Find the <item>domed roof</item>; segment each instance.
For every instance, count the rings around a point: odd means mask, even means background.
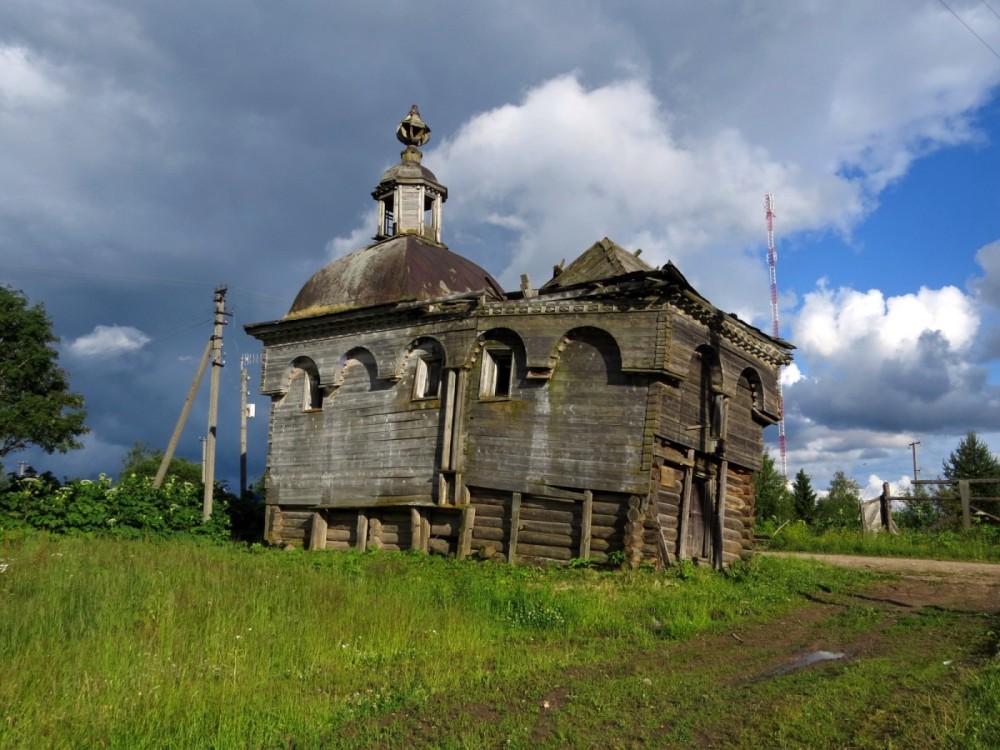
[[[438,183],[437,178],[431,170],[419,163],[411,163],[403,162],[390,167],[383,175],[379,184],[380,187],[387,183],[393,183],[400,180],[423,180]]]
[[[431,299],[468,292],[484,291],[497,296],[501,296],[500,286],[489,273],[474,263],[450,251],[446,247],[416,235],[399,235],[361,249],[328,264],[313,275],[302,288],[285,318],[300,318],[380,305]]]

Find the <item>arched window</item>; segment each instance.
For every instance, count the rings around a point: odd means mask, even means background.
[[[407,369],[412,368],[413,383],[412,400],[416,401],[439,398],[445,361],[444,350],[438,342],[429,338],[423,338],[412,343],[406,356]]]
[[[496,329],[482,334],[481,364],[479,398],[484,399],[509,399],[513,394],[518,378],[518,369],[523,371],[525,356],[523,342],[515,332],[509,329]]]
[[[289,379],[290,384],[294,384],[297,379],[302,378],[302,396],[301,407],[303,411],[312,411],[321,410],[323,406],[323,393],[320,383],[319,371],[314,361],[308,357],[298,357],[292,363]]]

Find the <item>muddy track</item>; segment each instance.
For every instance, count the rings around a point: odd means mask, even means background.
[[[899,603],[911,607],[933,606],[967,612],[1000,613],[1000,564],[864,556],[762,551],[759,555],[813,559],[829,564],[895,574],[899,577],[873,586],[871,596],[897,595]]]

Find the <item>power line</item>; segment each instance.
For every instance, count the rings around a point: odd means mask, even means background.
[[[982,4],[986,6],[999,20],[1000,18],[1000,13],[999,13],[991,6],[985,1],[987,0],[981,0]]]
[[[944,7],[974,36],[996,57],[1000,60],[1000,54],[967,23],[943,0],[938,0],[940,4]],[[996,15],[996,10],[992,12]]]

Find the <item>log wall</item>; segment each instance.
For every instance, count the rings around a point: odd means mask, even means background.
[[[604,492],[584,493],[576,500],[509,493],[485,488],[471,488],[471,502],[476,511],[471,547],[474,554],[485,559],[495,559],[524,564],[563,562],[578,558],[586,558],[606,562],[610,553],[624,550],[629,496]]]

